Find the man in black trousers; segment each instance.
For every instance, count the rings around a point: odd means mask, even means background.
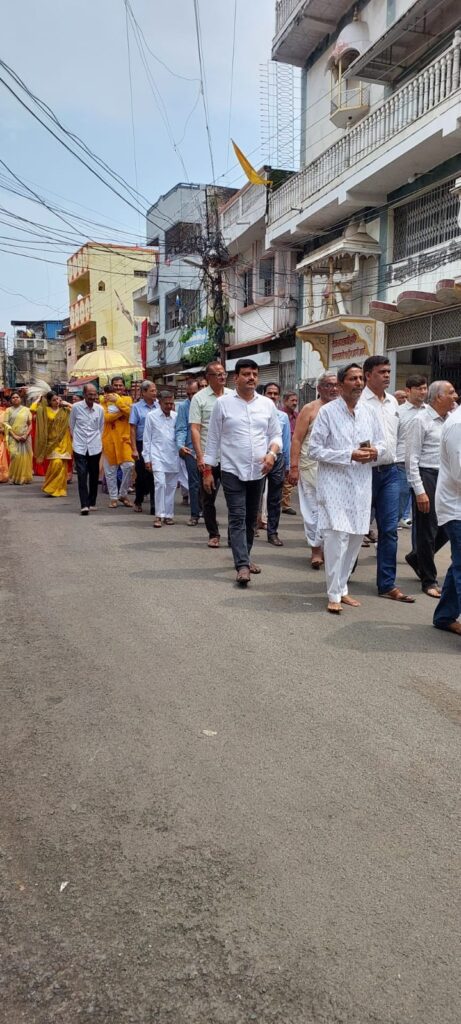
[[[440,464],[440,444],[443,425],[449,413],[456,408],[457,393],[452,384],[446,381],[435,381],[430,385],[428,393],[428,404],[412,422],[406,438],[405,459],[407,477],[412,490],[413,517],[415,525],[416,547],[406,557],[406,561],[420,578],[423,592],[432,598],[440,599],[441,593],[438,583],[434,556],[447,541],[448,537],[443,526],[439,526],[435,508],[435,494]]]
[[[93,384],[85,384],[83,390],[83,400],[74,404],[71,410],[69,424],[72,440],[75,466],[77,471],[79,495],[81,507],[81,515],[87,516],[90,511],[96,511],[96,506],[100,459],[102,448],[102,435],[104,428],[104,413],[102,408],[97,402],[98,394]]]

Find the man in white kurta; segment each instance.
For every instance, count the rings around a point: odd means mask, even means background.
[[[159,394],[159,408],[149,413],[146,418],[143,439],[143,457],[147,470],[153,472],[155,489],[155,504],[156,516],[153,522],[153,527],[158,527],[164,524],[170,525],[174,523],[174,501],[179,471],[179,458],[175,435],[175,426],[176,414],[174,410],[174,399],[170,393],[162,390]]]
[[[348,580],[358,555],[364,534],[368,531],[371,505],[372,466],[384,448],[384,436],[379,420],[369,408],[359,401],[363,387],[362,369],[354,363],[338,370],[338,383],[340,387],[340,397],[323,406],[318,413],[311,432],[309,455],[318,462],[317,490],[318,510],[318,530],[323,534],[325,567],[328,598],[327,610],[335,615],[340,613],[342,604],[356,606],[360,603],[348,595]]]

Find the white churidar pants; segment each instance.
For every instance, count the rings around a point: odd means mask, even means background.
[[[104,471],[110,498],[112,501],[116,501],[119,497],[127,497],[129,487],[134,463],[130,460],[119,464],[122,471],[122,478],[120,486],[120,490],[118,489],[117,478],[118,465],[110,465],[105,457],[103,460],[104,466]]]
[[[178,472],[166,472],[158,470],[154,470],[155,500],[155,511],[156,517],[162,518],[173,518],[175,493],[178,480]]]
[[[323,530],[324,563],[328,597],[329,601],[339,603],[342,597],[348,594],[348,581],[361,547],[363,535],[350,534],[346,532],[327,529]]]
[[[304,531],[308,545],[312,548],[322,546],[322,538],[318,531],[318,513],[317,494],[316,487],[303,479],[302,474],[300,474],[298,484],[298,493],[300,509],[304,524]]]

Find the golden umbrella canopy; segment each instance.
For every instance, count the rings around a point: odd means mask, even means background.
[[[107,347],[101,347],[96,350],[88,353],[78,359],[70,373],[70,379],[90,376],[108,379],[118,373],[124,376],[132,375],[142,377],[143,373],[142,367],[138,364],[131,363],[121,352]]]

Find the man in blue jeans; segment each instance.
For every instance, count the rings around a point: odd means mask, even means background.
[[[435,627],[461,636],[461,623],[459,619],[461,612],[461,407],[449,415],[442,429],[440,456],[440,466],[437,483],[435,502],[438,525],[443,527],[450,540],[452,561],[445,579],[440,600],[435,610],[433,621]]]
[[[256,574],[262,571],[250,558],[264,477],[273,468],[282,445],[281,429],[275,405],[271,400],[256,393],[258,381],[258,368],[256,362],[248,357],[237,361],[235,368],[235,391],[224,395],[214,404],[210,419],[204,460],[203,485],[206,492],[211,493],[215,487],[213,468],[220,462],[222,484],[228,509],[229,538],[237,574],[236,581],[243,588],[250,582],[250,573]]]
[[[190,507],[190,518],[187,525],[193,527],[197,526],[201,513],[199,496],[200,488],[200,479],[194,450],[192,445],[191,430],[189,419],[191,400],[198,390],[198,383],[190,378],[186,383],[186,392],[187,398],[178,407],[175,428],[176,441],[180,457],[184,459],[187,471]]]
[[[377,561],[377,584],[379,597],[407,604],[414,603],[414,598],[404,594],[396,584],[396,573],[400,487],[399,473],[396,461],[397,440],[399,421],[398,403],[392,394],[388,394],[386,390],[390,382],[390,365],[387,355],[378,355],[367,358],[363,365],[363,373],[366,386],[360,399],[379,419],[384,433],[386,445],[384,453],[380,455],[372,471],[372,502],[378,528]]]

